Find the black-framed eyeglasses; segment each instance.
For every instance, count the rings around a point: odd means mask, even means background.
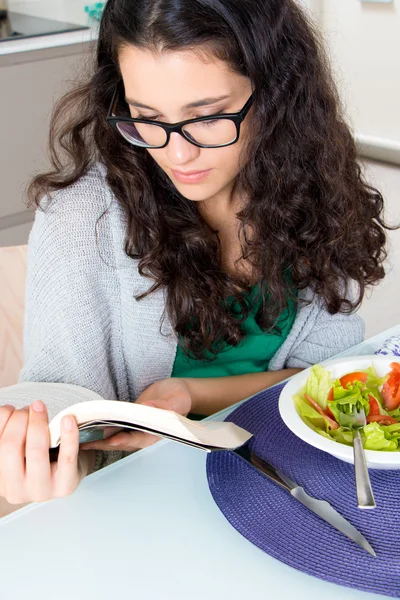
[[[240,111],[236,113],[225,113],[196,118],[172,124],[151,120],[120,116],[116,115],[120,85],[117,85],[111,101],[109,110],[106,120],[113,127],[131,144],[143,148],[158,149],[166,147],[169,142],[171,133],[178,133],[191,143],[200,148],[215,148],[228,146],[236,143],[240,135],[240,127],[252,105],[254,92]]]

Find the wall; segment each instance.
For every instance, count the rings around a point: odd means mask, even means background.
[[[318,12],[318,18],[328,45],[344,102],[356,133],[365,150],[364,154],[384,160],[394,161],[400,164],[400,0],[395,0],[390,4],[382,4],[377,2],[367,3],[356,0],[309,0],[313,10]]]
[[[369,290],[361,308],[360,313],[366,323],[366,338],[400,323],[400,310],[399,306],[400,290],[400,230],[396,231],[387,232],[389,241],[388,250],[389,256],[385,265],[386,277],[379,285]],[[400,205],[399,201],[400,179],[400,168],[393,165],[388,165],[377,162],[367,161],[364,166],[364,172],[370,183],[380,190],[385,200],[385,218],[390,225],[400,225]]]
[[[8,0],[9,9],[13,12],[23,13],[23,14],[79,24],[86,25],[88,20],[87,15],[84,9],[85,5],[95,3],[95,0]]]
[[[323,33],[332,62],[343,101],[363,155],[372,158],[388,161],[400,165],[400,0],[395,0],[390,5],[376,2],[364,3],[359,0],[309,0],[309,6]],[[381,284],[369,291],[360,312],[366,323],[366,333],[367,337],[398,323],[400,314],[398,299],[400,292],[400,230],[389,232],[389,259],[386,265],[387,276]],[[381,163],[367,162],[365,172],[369,181],[382,191],[386,204],[386,217],[391,224],[400,224],[400,168]]]

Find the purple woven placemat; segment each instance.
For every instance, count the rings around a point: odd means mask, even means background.
[[[229,522],[247,539],[273,557],[299,570],[319,578],[342,585],[394,597],[400,597],[400,471],[369,471],[377,505],[376,510],[364,511],[357,509],[353,466],[337,459],[308,445],[291,433],[281,419],[278,409],[278,399],[282,386],[258,394],[237,408],[227,419],[255,434],[251,444],[252,450],[302,485],[306,491],[317,498],[327,500],[367,538],[378,555],[376,559],[308,510],[285,491],[229,451],[210,453],[207,459],[207,474],[210,490],[216,503]]]

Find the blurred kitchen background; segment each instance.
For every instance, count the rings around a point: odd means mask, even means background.
[[[93,51],[96,35],[96,13],[100,12],[101,3],[90,5],[89,15],[85,7],[91,0],[7,0],[0,0],[0,247],[27,243],[34,214],[25,207],[25,189],[33,174],[47,168],[46,150],[50,115],[55,102],[87,64]],[[369,180],[381,190],[386,200],[386,213],[389,223],[400,222],[400,0],[298,0],[310,13],[325,40],[350,122],[359,145],[360,156]],[[390,233],[391,244],[387,279],[369,295],[360,311],[366,322],[367,337],[400,322],[400,231]],[[3,18],[8,7],[8,19]]]

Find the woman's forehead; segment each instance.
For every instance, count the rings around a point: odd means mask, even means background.
[[[120,50],[119,59],[127,99],[133,100],[153,107],[155,97],[166,101],[170,98],[179,99],[180,108],[191,108],[187,106],[206,99],[221,98],[225,97],[233,100],[242,95],[244,87],[248,88],[248,79],[237,73],[233,72],[227,63],[209,54],[188,50],[183,51],[165,52],[145,50],[130,46],[125,46]]]

